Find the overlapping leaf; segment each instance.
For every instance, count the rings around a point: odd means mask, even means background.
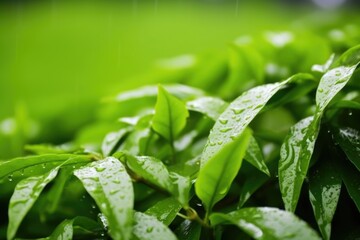
[[[154,217],[140,212],[136,212],[134,215],[134,225],[132,231],[135,236],[139,239],[144,240],[151,240],[155,239],[162,240],[174,240],[178,239],[176,237],[170,229],[165,225]]]
[[[158,92],[158,96],[155,108],[155,113],[153,118],[152,127],[154,130],[169,141],[172,142],[185,126],[186,124],[186,120],[189,115],[188,111],[185,105],[182,101],[168,93],[163,87],[159,85]]]
[[[331,229],[331,223],[336,210],[340,194],[341,186],[342,183],[339,172],[335,168],[334,162],[326,158],[327,162],[324,161],[317,164],[313,170],[309,180],[310,184],[309,193],[310,200],[314,213],[316,219],[321,233],[324,239],[330,239]]]
[[[33,176],[25,179],[21,181],[17,184],[14,192],[10,200],[8,213],[9,215],[9,223],[7,233],[7,239],[9,240],[13,239],[22,221],[35,202],[36,201],[46,185],[56,177],[59,168],[58,167],[43,175],[37,176]]]
[[[301,240],[305,239],[310,240],[320,239],[316,232],[308,226],[305,222],[301,220],[292,213],[274,208],[264,207],[258,208],[244,208],[227,214],[219,213],[215,213],[210,216],[211,223],[214,225],[229,223],[234,224],[255,239],[272,240],[282,239],[283,240]]]
[[[74,174],[82,183],[87,191],[95,201],[101,211],[107,219],[109,224],[109,234],[115,239],[130,239],[131,235],[134,198],[133,186],[130,178],[125,170],[125,167],[115,158],[109,157],[103,160],[94,162],[82,168],[75,171]]]
[[[250,131],[245,131],[243,134],[232,141],[226,144],[208,160],[204,167],[200,171],[195,186],[195,190],[197,195],[202,201],[207,212],[209,214],[215,203],[224,198],[228,191],[232,182],[236,176],[241,166],[242,160],[245,154],[251,135]]]
[[[313,117],[309,117],[302,120],[292,127],[281,148],[279,166],[279,178],[280,188],[285,206],[286,210],[294,212],[297,204],[303,182],[306,176],[318,132],[318,126],[315,122]]]

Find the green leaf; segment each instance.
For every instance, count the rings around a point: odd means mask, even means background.
[[[201,225],[197,222],[196,221],[184,220],[175,231],[176,234],[179,240],[198,240],[200,239],[201,231]]]
[[[182,207],[178,200],[177,199],[173,197],[169,197],[159,201],[154,205],[145,211],[146,214],[156,217],[158,220],[162,222],[166,225],[170,225],[175,218]]]
[[[227,108],[228,105],[229,104],[221,99],[212,97],[201,97],[194,100],[187,102],[186,105],[189,110],[199,112],[207,116],[215,121],[216,121],[222,112]]]
[[[245,180],[241,185],[240,195],[238,205],[238,209],[242,207],[258,188],[260,188],[265,182],[269,180],[269,176],[264,174],[263,172],[259,172],[254,168],[248,169],[250,168],[243,168],[244,167],[243,165],[241,170],[239,174],[245,177]]]
[[[360,61],[360,44],[349,49],[344,53],[333,63],[332,67],[343,66],[352,66],[356,64]]]
[[[119,152],[115,154],[129,169],[139,177],[147,181],[164,190],[171,192],[173,191],[173,186],[170,177],[169,172],[166,167],[161,160],[153,157],[145,156],[133,156],[124,152]]]
[[[333,98],[347,83],[352,76],[358,64],[348,67],[344,66],[340,66],[332,69],[326,72],[321,79],[316,93],[316,102],[319,112],[322,112],[329,103]]]
[[[228,191],[232,182],[236,176],[241,166],[243,158],[249,142],[251,134],[250,131],[245,131],[241,136],[226,144],[215,154],[211,157],[199,172],[199,174],[195,184],[195,190],[197,195],[202,201],[205,207],[207,214],[209,214],[214,204],[224,198]]]
[[[244,93],[232,102],[228,108],[220,115],[211,131],[206,145],[202,155],[201,163],[201,167],[205,166],[207,161],[224,147],[227,143],[232,142],[234,138],[240,136],[247,126],[260,111],[264,107],[267,102],[287,81],[264,85],[256,87]]]
[[[47,192],[45,200],[43,204],[43,206],[42,210],[50,214],[55,212],[58,206],[61,199],[64,188],[66,183],[72,174],[74,169],[69,169],[63,168],[59,173],[57,178],[54,180],[54,184],[52,185],[50,190]]]
[[[74,174],[82,183],[87,191],[95,201],[101,211],[107,219],[109,224],[109,234],[115,239],[130,239],[131,235],[134,198],[133,186],[130,178],[125,170],[125,167],[115,158],[109,157],[103,160],[94,162],[75,171]]]
[[[168,84],[163,86],[164,89],[172,95],[176,96],[177,98],[184,99],[188,99],[201,96],[205,94],[202,90],[191,87],[185,85],[177,84]],[[122,102],[134,99],[140,99],[146,97],[156,97],[158,94],[158,86],[148,86],[144,87],[141,87],[137,89],[121,93],[116,96],[116,101],[118,102]]]
[[[267,175],[270,176],[270,174],[269,170],[266,165],[265,162],[263,155],[259,146],[255,138],[251,136],[250,138],[249,145],[247,149],[244,157],[246,161],[247,161],[255,167]]]
[[[172,192],[173,194],[178,200],[182,205],[185,209],[186,207],[187,209],[190,196],[190,190],[192,185],[191,180],[189,176],[186,177],[181,175],[174,172],[172,172],[170,173],[170,177],[171,179],[173,184],[173,188]]]
[[[346,155],[349,160],[354,164],[359,171],[360,171],[360,133],[357,129],[346,127],[348,128],[343,128],[337,129],[335,130],[335,134],[336,138],[334,139],[340,146]]]
[[[38,176],[34,176],[24,179],[17,184],[14,192],[10,200],[8,212],[9,218],[9,223],[7,231],[7,239],[9,240],[13,239],[22,221],[37,199],[46,185],[55,178],[58,172],[59,167],[58,167],[43,175]]]
[[[173,232],[165,225],[154,217],[140,212],[136,212],[134,215],[134,219],[133,234],[140,240],[155,240],[153,239],[162,240],[175,240],[177,239]]]
[[[360,173],[353,165],[346,161],[342,161],[338,164],[340,167],[341,173],[341,177],[346,187],[348,193],[355,204],[359,212],[360,212],[360,190],[359,192],[360,186]]]
[[[54,240],[72,240],[73,238],[73,221],[75,220],[64,220],[54,231],[49,238],[49,239]]]
[[[284,240],[316,240],[320,239],[316,232],[307,225],[304,221],[300,220],[297,216],[292,213],[274,208],[266,207],[260,207],[258,208],[245,208],[227,214],[215,213],[210,216],[210,219],[213,226],[220,224],[229,223],[235,225],[255,239],[271,240],[275,240],[279,239]]]
[[[106,135],[104,140],[103,140],[101,148],[104,155],[104,156],[108,156],[112,154],[115,150],[116,152],[116,147],[117,147],[121,139],[125,137],[128,132],[129,132],[131,128],[125,128],[115,132],[111,132]]]
[[[44,154],[46,155],[21,157],[17,158],[4,162],[0,164],[0,179],[16,171],[19,171],[25,168],[37,165],[51,163],[60,164],[66,161],[65,165],[69,165],[79,163],[84,163],[92,161],[92,156],[88,155],[61,154]]]
[[[293,212],[295,211],[301,190],[302,185],[307,173],[309,164],[313,151],[316,139],[319,129],[318,122],[311,116],[300,121],[291,128],[289,133],[285,139],[280,151],[279,172],[278,170],[279,178],[280,190],[282,194],[282,198],[284,202],[286,210]]]
[[[152,127],[154,130],[170,142],[173,142],[175,138],[181,131],[186,125],[186,120],[189,115],[188,111],[185,105],[182,101],[170,94],[159,84],[158,92],[159,91],[157,100],[155,108],[155,113],[153,118]]]
[[[331,223],[336,210],[340,194],[341,186],[342,183],[340,175],[337,169],[335,169],[334,164],[330,159],[326,159],[326,161],[321,162],[315,165],[309,179],[309,196],[310,200],[314,213],[316,219],[321,233],[324,239],[330,239],[331,229]]]

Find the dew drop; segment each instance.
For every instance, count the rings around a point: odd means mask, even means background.
[[[318,92],[322,93],[324,91],[321,87],[320,89],[319,87]]]
[[[340,71],[336,71],[335,74],[335,76],[340,76],[341,74],[341,72]]]
[[[218,145],[222,145],[223,143],[223,141],[218,141],[217,143]]]
[[[13,181],[13,176],[11,175],[8,176],[8,180],[9,182]]]
[[[233,128],[224,128],[220,129],[220,132],[225,133],[231,130]]]
[[[102,172],[106,169],[104,167],[98,166],[94,168],[96,169],[96,171],[98,172]]]
[[[214,142],[210,142],[209,145],[211,146],[215,146],[217,144]]]
[[[42,169],[43,167],[45,170],[46,166],[46,163],[43,163],[42,165]]]
[[[230,109],[235,113],[233,114],[241,114],[244,110],[245,109],[234,108]]]
[[[148,227],[146,230],[147,233],[151,233],[153,231],[153,227]]]
[[[226,119],[219,119],[219,122],[222,124],[227,124],[228,122],[228,120]]]

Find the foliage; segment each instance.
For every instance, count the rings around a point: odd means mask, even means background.
[[[122,93],[108,100],[100,110],[98,120],[81,129],[73,141],[62,146],[42,145],[29,145],[25,148],[33,155],[3,161],[0,165],[2,205],[10,201],[8,208],[8,223],[3,223],[2,233],[7,232],[7,239],[21,238],[70,239],[248,239],[324,239],[337,238],[342,239],[359,237],[360,176],[359,79],[360,45],[344,50],[349,45],[309,34],[304,39],[291,31],[240,38],[231,45],[227,65],[219,64],[216,73],[206,61],[195,68],[190,77],[171,82],[148,86]]]

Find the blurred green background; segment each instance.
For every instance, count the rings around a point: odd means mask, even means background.
[[[313,3],[299,4],[294,1],[180,1],[163,1],[159,0],[139,1],[51,1],[0,1],[0,154],[0,158],[9,158],[22,152],[18,149],[8,149],[11,134],[16,126],[23,125],[21,131],[30,136],[37,135],[35,142],[49,142],[60,143],[70,139],[78,128],[91,121],[102,98],[146,83],[164,81],[169,76],[168,71],[162,68],[159,60],[187,54],[203,55],[221,53],[226,53],[228,44],[238,37],[247,34],[258,34],[264,30],[277,31],[312,28],[325,23],[338,22],[342,15],[340,10],[321,10]],[[39,129],[44,132],[40,135],[35,133]],[[348,11],[356,12],[356,8]],[[37,124],[28,119],[36,120]]]

